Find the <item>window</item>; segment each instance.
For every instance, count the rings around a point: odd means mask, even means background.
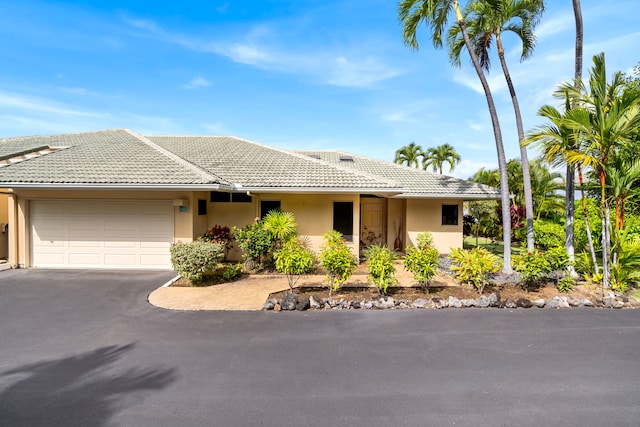
[[[227,203],[231,201],[231,193],[223,192],[211,192],[210,195],[210,201],[213,203]]]
[[[252,203],[252,196],[250,196],[245,193],[239,193],[217,192],[210,192],[210,201],[213,203],[230,203],[228,202],[237,203]]]
[[[348,241],[353,241],[353,202],[334,202],[333,207],[333,229],[343,234],[344,238]]]
[[[281,202],[279,201],[271,201],[263,200],[260,204],[260,209],[261,219],[265,217],[270,211],[280,211],[281,209]]]
[[[442,225],[458,225],[458,205],[442,205]]]
[[[207,201],[203,199],[199,199],[197,202],[197,213],[199,216],[206,215],[207,213]]]

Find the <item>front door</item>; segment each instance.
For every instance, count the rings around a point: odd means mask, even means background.
[[[380,245],[386,243],[386,199],[380,198],[361,198],[361,234],[360,232],[361,244],[365,247],[376,244]]]

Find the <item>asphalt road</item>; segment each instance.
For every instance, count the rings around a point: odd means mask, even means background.
[[[0,272],[0,425],[7,426],[515,426],[640,426],[640,310],[571,309],[553,310],[524,310],[472,309],[285,313],[239,312],[171,312],[148,305],[146,295],[173,275],[169,272],[98,272],[19,270]]]

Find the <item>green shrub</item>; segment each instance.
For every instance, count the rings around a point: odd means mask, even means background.
[[[418,234],[416,238],[416,246],[419,247],[430,246],[430,247],[434,246],[434,239],[432,233],[428,231],[426,231]]]
[[[282,247],[274,253],[275,263],[275,269],[279,272],[287,275],[288,283],[292,293],[293,289],[300,276],[309,272],[315,268],[315,261],[313,252],[302,244],[300,240],[290,240],[283,243]]]
[[[241,276],[243,268],[242,264],[236,263],[228,263],[223,266],[221,273],[221,277],[224,282],[229,282],[234,280]]]
[[[406,249],[406,254],[403,261],[404,266],[406,270],[412,273],[414,278],[419,284],[424,289],[429,293],[429,286],[430,282],[437,272],[439,257],[439,253],[433,246],[426,245],[416,247],[410,246]],[[420,240],[418,237],[418,243]]]
[[[253,223],[247,225],[241,229],[233,227],[232,231],[235,238],[243,252],[243,259],[251,258],[257,261],[257,263],[261,263],[269,253],[272,247],[273,237],[271,233],[265,229],[263,221],[257,220]]]
[[[223,249],[220,245],[212,243],[196,242],[174,244],[170,249],[172,268],[184,278],[194,284],[198,284],[214,273],[220,262],[223,256]]]
[[[534,223],[534,227],[535,243],[537,248],[542,251],[557,247],[564,247],[565,243],[565,233],[564,226],[558,223],[545,220],[536,220]]]
[[[338,289],[356,270],[356,259],[340,232],[334,230],[327,233],[323,236],[325,240],[320,252],[320,261],[322,266],[327,272],[327,280],[329,284],[330,296],[333,291]]]
[[[613,250],[616,255],[615,260],[611,267],[611,289],[618,292],[625,292],[629,285],[635,285],[640,283],[640,237],[636,233],[638,221],[629,220],[625,225],[624,229],[620,230],[615,230],[612,236]]]
[[[500,261],[498,257],[483,248],[474,248],[470,250],[465,250],[460,248],[456,248],[451,251],[450,256],[453,262],[451,269],[454,273],[454,278],[460,282],[472,284],[478,291],[481,295],[488,283],[488,279],[490,274],[500,271]]]
[[[386,246],[376,245],[372,245],[365,249],[364,256],[368,264],[369,275],[368,276],[368,281],[377,287],[379,294],[386,295],[389,287],[394,286],[398,283],[394,261],[396,257],[394,252]]]
[[[294,239],[297,235],[297,226],[294,215],[289,212],[284,212],[276,210],[269,212],[264,218],[264,228],[272,234],[274,240],[280,243]]]
[[[570,275],[567,275],[559,279],[557,287],[559,291],[565,293],[571,292],[573,288],[574,282],[574,281]]]
[[[521,274],[523,283],[527,289],[539,282],[543,275],[550,271],[550,266],[544,254],[538,251],[534,251],[526,254],[513,257],[513,268]]]

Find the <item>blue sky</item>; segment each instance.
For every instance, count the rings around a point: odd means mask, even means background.
[[[426,148],[449,142],[464,159],[452,175],[466,178],[482,167],[496,167],[496,150],[486,103],[474,71],[466,57],[460,69],[450,67],[446,52],[432,49],[426,28],[420,29],[420,49],[417,53],[403,46],[395,0],[331,0],[193,1],[173,2],[132,0],[44,2],[24,0],[4,3],[0,17],[0,137],[76,132],[125,127],[148,134],[205,135],[233,135],[284,148],[297,149],[338,149],[391,161],[396,149],[413,141]],[[506,36],[507,58],[520,100],[526,130],[542,123],[535,113],[544,103],[556,103],[551,95],[556,85],[573,77],[574,23],[570,0],[546,1],[546,11],[536,33],[539,40],[533,58],[519,64],[519,45],[513,36]],[[630,72],[640,61],[640,3],[636,0],[609,2],[582,0],[585,31],[585,76],[594,54],[605,51],[608,71]],[[508,158],[519,157],[512,107],[496,57],[489,78],[496,99]]]

